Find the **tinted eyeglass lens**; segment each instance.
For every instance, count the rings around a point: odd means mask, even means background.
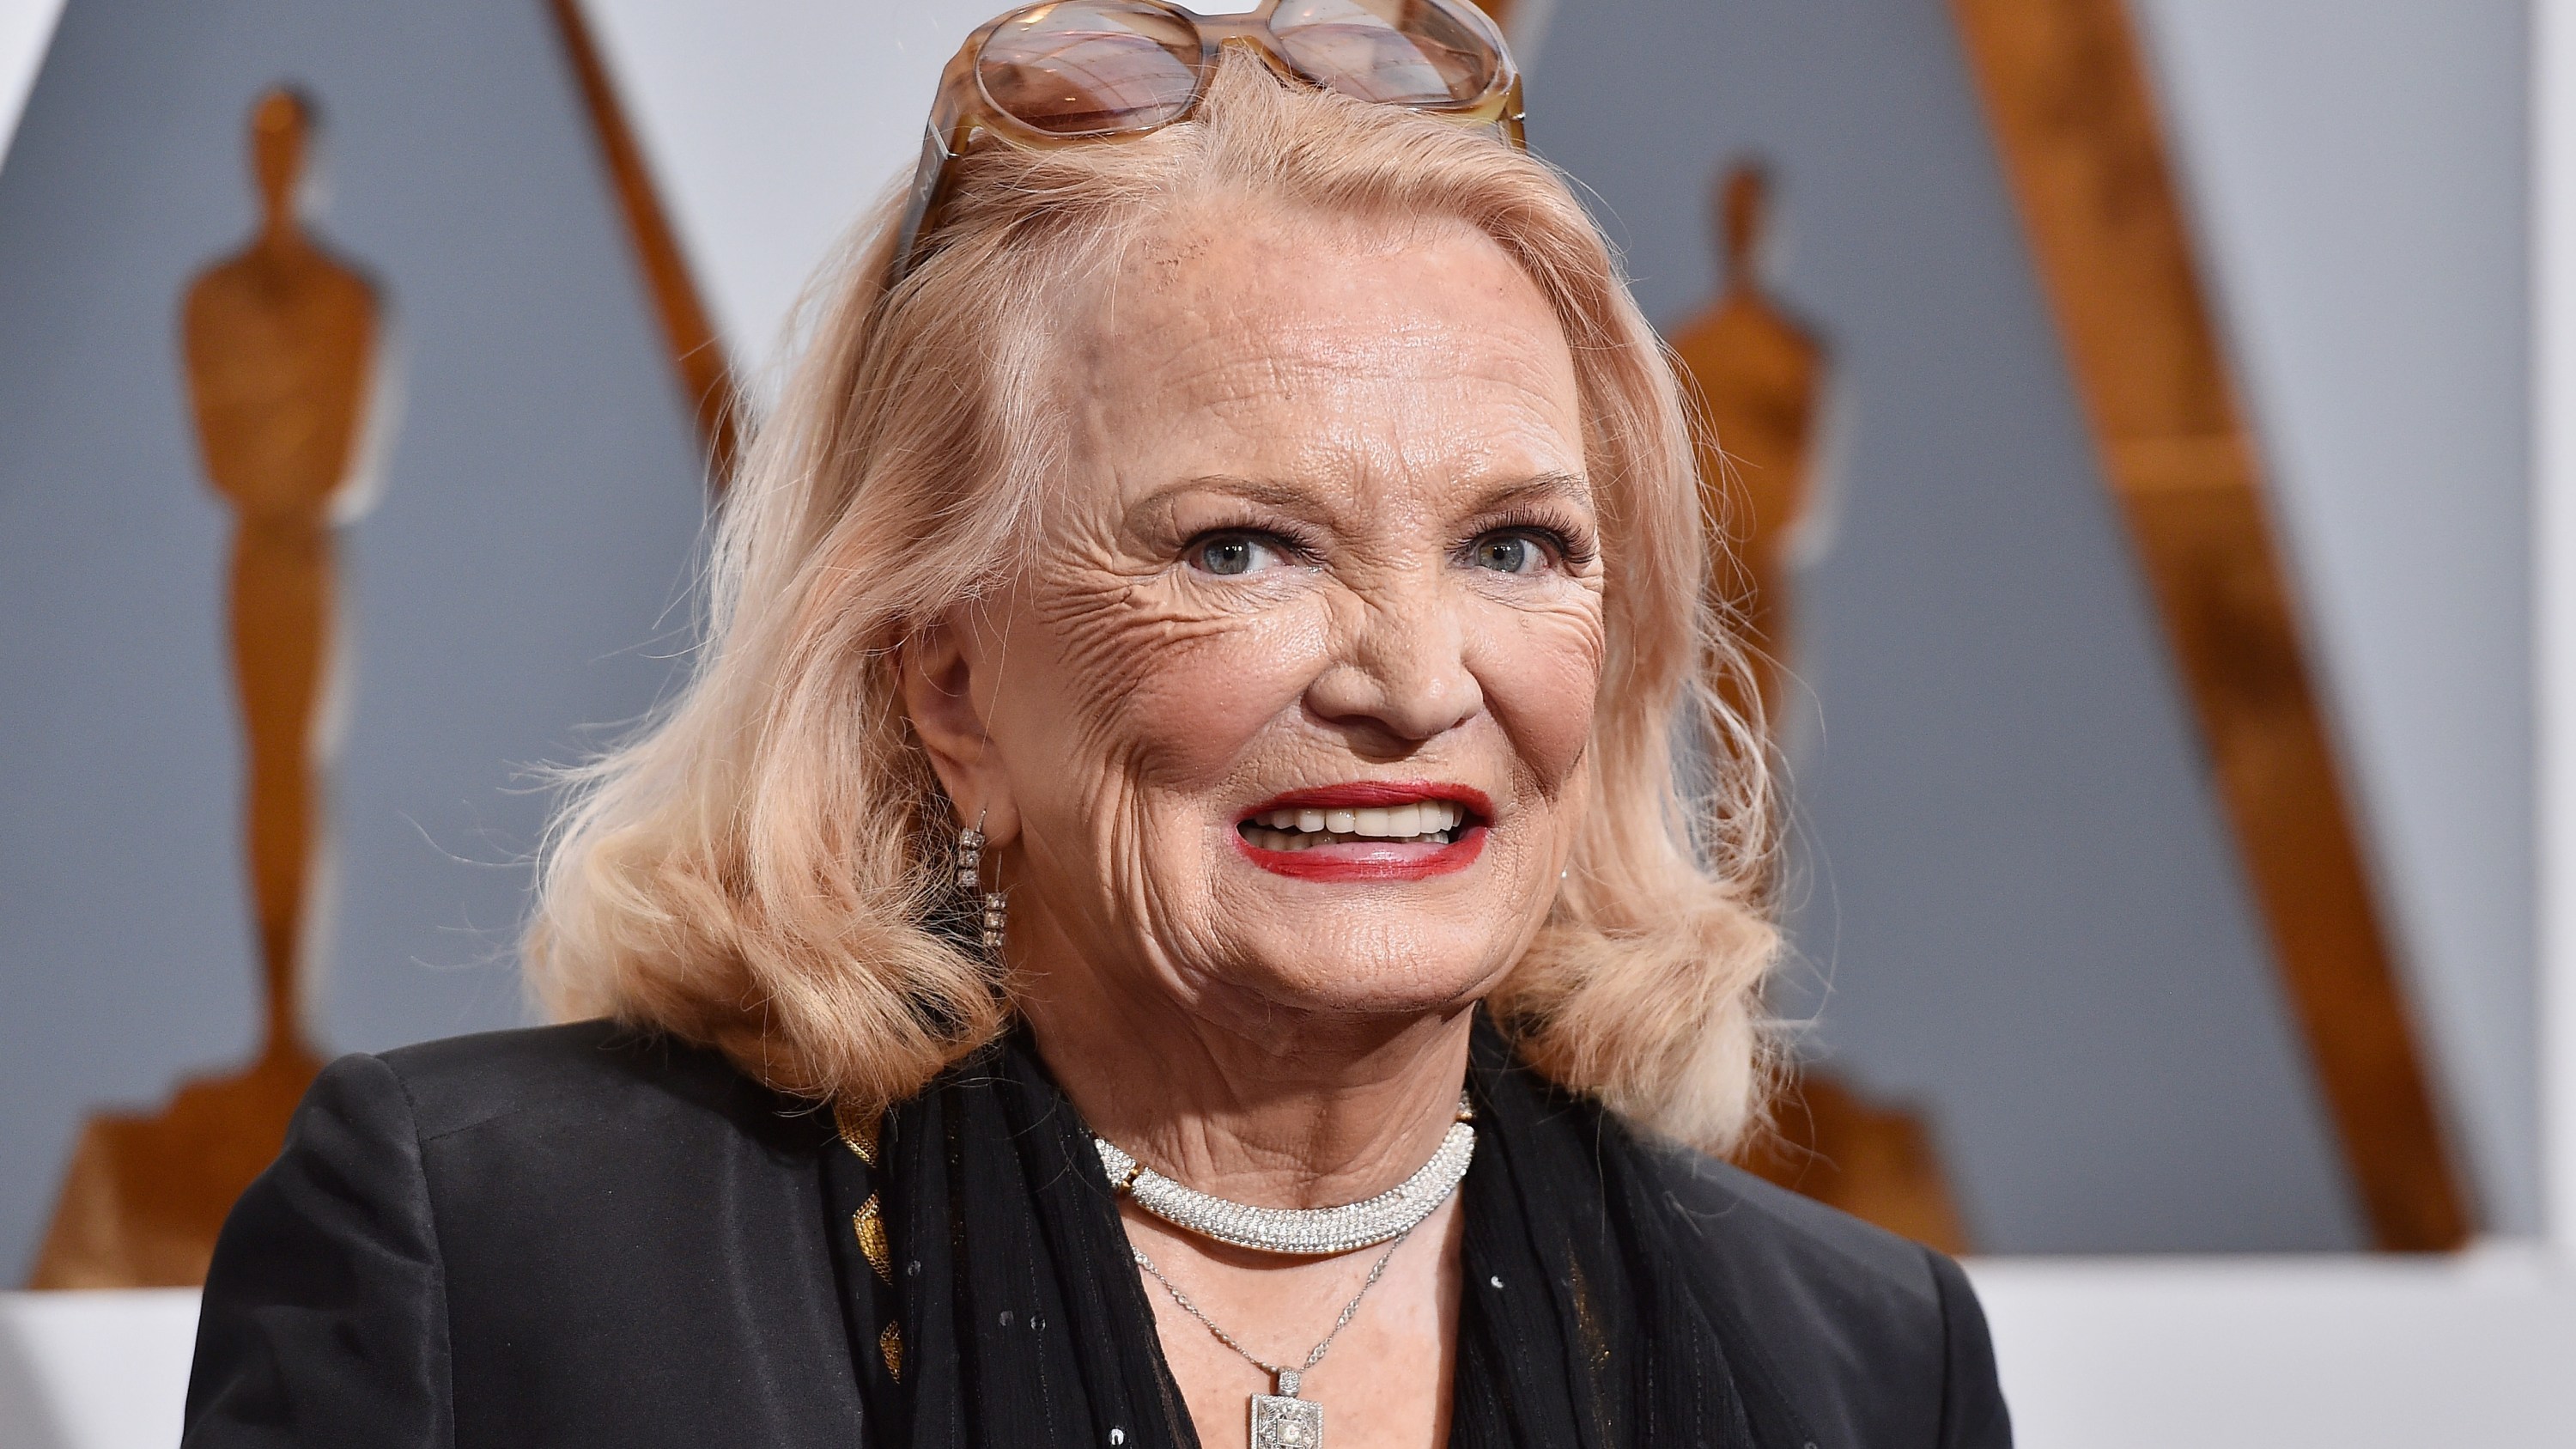
[[[978,62],[979,80],[993,104],[1014,119],[1042,132],[1073,136],[1148,129],[1170,123],[1187,109],[1197,91],[1201,45],[1193,26],[1167,11],[1109,0],[1062,0],[1032,7],[1007,19],[986,41]]]
[[[1271,29],[1293,64],[1318,84],[1365,101],[1429,107],[1465,103],[1483,94],[1495,79],[1498,59],[1490,43],[1468,22],[1444,6],[1424,0],[1286,0],[1272,16]]]

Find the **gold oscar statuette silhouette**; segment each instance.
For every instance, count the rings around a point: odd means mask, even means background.
[[[1750,164],[1732,167],[1717,189],[1715,221],[1724,263],[1724,288],[1716,303],[1672,334],[1671,343],[1702,408],[1699,458],[1713,606],[1734,623],[1752,654],[1754,701],[1730,675],[1712,681],[1729,705],[1741,709],[1758,702],[1763,719],[1776,729],[1793,633],[1793,547],[1813,505],[1813,458],[1827,358],[1816,338],[1766,293],[1763,262],[1769,218],[1769,189],[1764,171]],[[1947,1252],[1965,1251],[1966,1236],[1925,1123],[1914,1112],[1870,1102],[1823,1072],[1800,1070],[1779,1103],[1777,1131],[1747,1152],[1744,1165],[1781,1184]]]
[[[202,1282],[219,1226],[235,1198],[278,1152],[290,1112],[321,1065],[305,1024],[305,941],[318,846],[322,707],[334,659],[334,532],[365,502],[361,466],[377,371],[379,307],[374,286],[309,235],[301,211],[312,110],[298,94],[276,89],[254,106],[250,139],[262,221],[250,245],[199,274],[186,290],[182,326],[187,387],[206,473],[234,518],[228,583],[230,650],[247,750],[246,847],[263,985],[264,1031],[257,1058],[234,1074],[186,1082],[159,1115],[98,1112],[86,1122],[30,1286],[45,1288],[181,1286]]]
[[[1703,409],[1699,460],[1705,525],[1710,529],[1711,601],[1736,622],[1751,652],[1765,720],[1777,721],[1783,654],[1789,647],[1789,547],[1810,506],[1813,436],[1825,361],[1822,346],[1765,293],[1760,266],[1768,219],[1768,183],[1759,168],[1735,166],[1718,189],[1715,223],[1723,244],[1724,290],[1716,303],[1670,338]]]

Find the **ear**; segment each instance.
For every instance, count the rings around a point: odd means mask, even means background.
[[[960,828],[981,822],[988,841],[995,847],[1009,843],[1017,834],[1016,808],[999,750],[987,731],[983,708],[976,696],[980,658],[967,624],[953,614],[917,636],[902,648],[896,664],[903,706],[947,794],[960,813]]]

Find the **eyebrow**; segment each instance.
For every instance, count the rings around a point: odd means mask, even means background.
[[[1196,492],[1211,492],[1257,502],[1312,522],[1319,514],[1309,493],[1285,482],[1228,475],[1203,475],[1180,479],[1158,486],[1127,506],[1121,517],[1121,527],[1132,535],[1147,532],[1154,524],[1168,519],[1179,497]]]
[[[1478,498],[1475,511],[1487,511],[1535,498],[1557,498],[1591,508],[1595,505],[1594,492],[1589,480],[1583,475],[1560,471],[1550,471],[1495,485]]]
[[[1222,493],[1293,512],[1311,512],[1314,499],[1309,490],[1284,481],[1218,474],[1198,476],[1177,481],[1155,491],[1139,501],[1139,507],[1161,504],[1181,493],[1201,491]]]

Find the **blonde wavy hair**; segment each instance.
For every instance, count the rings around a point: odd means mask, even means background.
[[[1606,657],[1588,758],[1595,803],[1544,926],[1488,1004],[1532,1068],[1649,1130],[1716,1148],[1733,1144],[1759,1115],[1770,1060],[1759,995],[1777,940],[1766,915],[1772,818],[1758,724],[1728,710],[1706,681],[1744,663],[1703,602],[1703,532],[1688,415],[1660,343],[1631,300],[1611,251],[1562,178],[1539,161],[1453,124],[1284,82],[1256,62],[1229,56],[1194,120],[1122,142],[974,153],[922,261],[891,291],[884,283],[900,197],[879,208],[809,294],[807,341],[726,500],[715,535],[706,638],[687,688],[637,737],[578,773],[547,847],[524,959],[539,998],[560,1017],[612,1016],[716,1047],[774,1089],[872,1107],[901,1100],[1010,1023],[1012,983],[950,928],[953,816],[901,706],[894,663],[907,640],[1014,568],[1054,446],[1052,298],[1177,210],[1216,201],[1370,217],[1463,219],[1496,241],[1540,287],[1564,328],[1578,371],[1606,562]]]

